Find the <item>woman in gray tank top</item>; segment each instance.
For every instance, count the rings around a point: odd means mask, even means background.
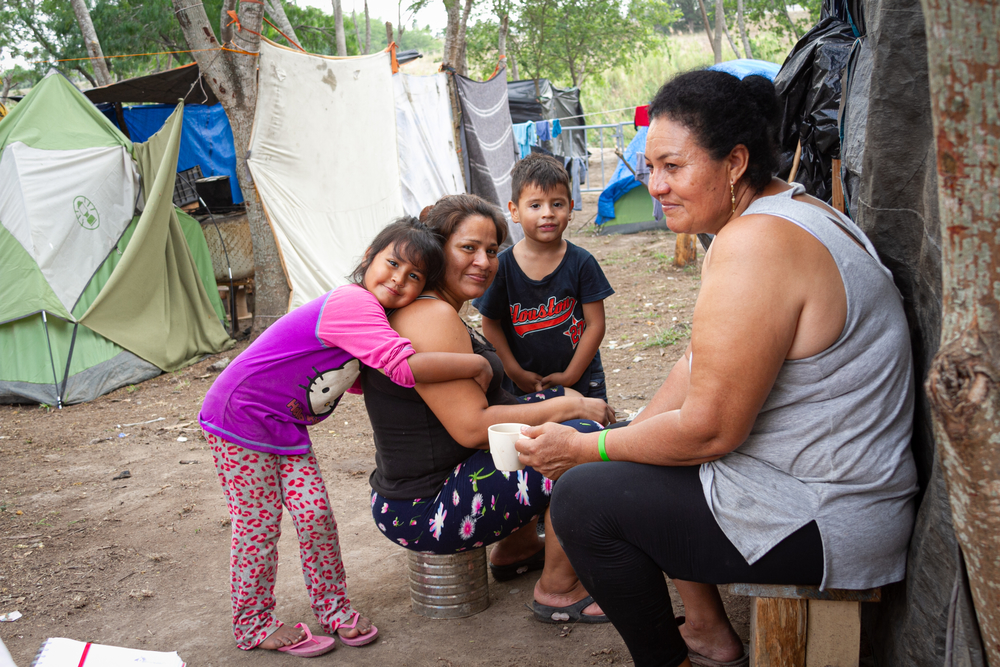
[[[908,330],[899,292],[868,239],[849,219],[772,175],[777,169],[775,133],[780,111],[772,82],[757,76],[740,79],[719,71],[682,74],[662,87],[651,105],[646,157],[652,172],[648,190],[662,204],[668,226],[675,232],[716,234],[704,261],[702,286],[694,313],[691,343],[645,411],[625,428],[583,435],[551,423],[535,428],[517,444],[524,462],[558,481],[552,500],[551,520],[581,580],[624,638],[637,665],[747,665],[748,659],[726,616],[715,584],[735,582],[772,583],[863,589],[903,579],[917,483],[910,443],[914,391]],[[685,604],[686,620],[674,619],[663,572],[672,579]]]

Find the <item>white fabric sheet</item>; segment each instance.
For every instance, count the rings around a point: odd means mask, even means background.
[[[390,55],[386,52],[354,58],[335,58],[305,54],[262,40],[259,64],[259,87],[254,128],[248,164],[276,236],[292,289],[291,310],[344,283],[377,232],[402,213]]]
[[[21,142],[13,142],[6,147],[0,157],[0,221],[36,262],[57,297],[67,311],[71,311],[94,273],[107,257],[133,218],[140,181],[137,169],[126,149],[122,146],[68,150],[48,150],[32,148]]]
[[[457,155],[452,124],[452,110],[447,87],[447,74],[441,73],[430,76],[416,76],[400,73],[393,76],[403,209],[407,215],[418,216],[423,208],[436,202],[443,196],[465,192],[464,179]]]

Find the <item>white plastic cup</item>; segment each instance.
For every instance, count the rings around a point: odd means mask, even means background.
[[[502,471],[513,471],[522,470],[526,467],[519,459],[515,446],[516,441],[522,437],[521,430],[526,424],[514,423],[502,423],[488,427],[488,433],[490,450],[496,469]]]

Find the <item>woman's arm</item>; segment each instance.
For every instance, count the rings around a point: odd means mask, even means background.
[[[604,437],[608,458],[660,465],[695,465],[719,458],[737,448],[746,438],[786,358],[796,358],[793,347],[815,354],[832,344],[843,327],[847,301],[840,312],[834,286],[838,286],[843,300],[843,285],[835,264],[826,249],[806,232],[788,222],[765,216],[751,216],[726,225],[713,242],[711,271],[706,270],[694,314],[691,344],[647,410],[628,427],[610,432]],[[549,424],[526,432],[534,440],[520,439],[518,449],[526,454],[525,463],[552,477],[579,463],[599,460],[597,434],[580,434]],[[815,321],[804,327],[805,312],[831,312],[823,322]],[[693,355],[691,373],[687,373],[688,355]]]
[[[534,424],[578,418],[590,419],[607,423],[607,405],[598,399],[576,398],[556,398],[536,403],[507,406],[489,406],[484,393],[470,379],[429,384],[417,383],[416,390],[455,440],[463,446],[473,448],[486,448],[488,439],[487,430],[491,424],[507,422]],[[445,352],[472,353],[472,347],[468,332],[455,310],[440,300],[419,300],[395,313],[390,321],[398,332],[410,340],[417,352]]]

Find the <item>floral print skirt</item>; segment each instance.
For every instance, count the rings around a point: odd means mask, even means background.
[[[549,502],[554,482],[529,467],[521,471],[506,472],[496,470],[489,450],[477,450],[450,473],[436,497],[407,500],[391,500],[371,491],[372,515],[380,530],[391,540],[410,550],[440,554],[456,553],[494,543],[504,538],[543,513]],[[584,433],[600,430],[601,426],[593,421],[575,420],[565,423]]]

